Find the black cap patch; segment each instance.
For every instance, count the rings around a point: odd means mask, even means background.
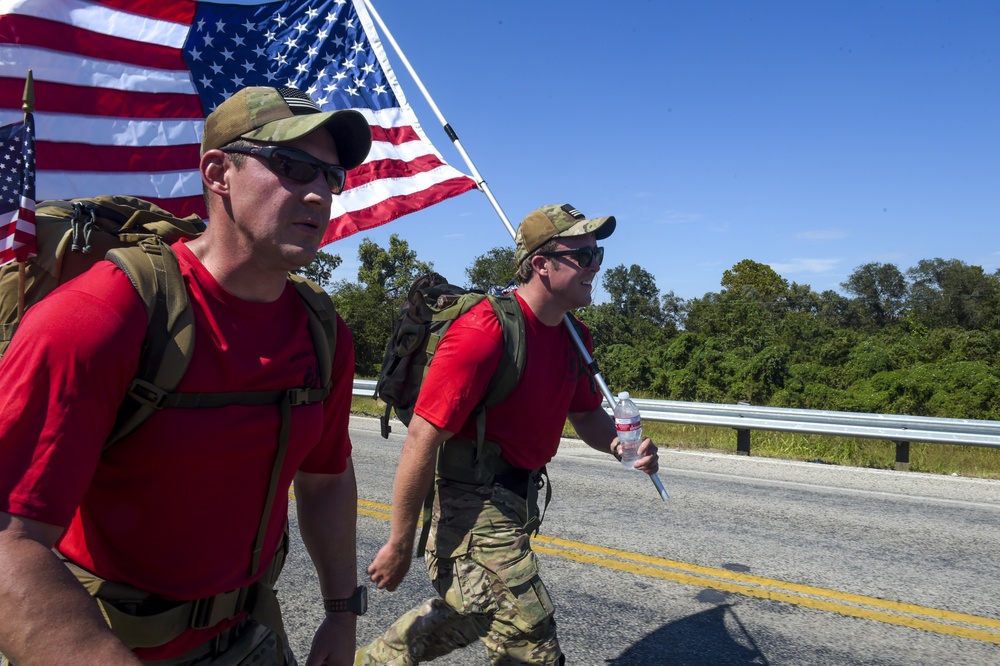
[[[562,210],[577,220],[581,219],[585,219],[585,216],[572,206],[568,204],[561,205],[561,210]]]

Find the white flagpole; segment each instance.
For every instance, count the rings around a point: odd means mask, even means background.
[[[407,70],[446,132],[463,158],[479,188],[486,196],[513,239],[517,233],[462,145],[457,135],[445,118],[432,98],[378,13],[368,0],[355,0],[355,4],[364,6],[378,25]]]
[[[369,0],[355,0],[355,5],[362,5],[375,21],[401,61],[464,160],[479,188],[486,196],[508,231],[513,240],[516,236],[516,231],[505,214],[483,178],[462,145],[457,134],[447,121],[425,87],[389,30]],[[573,340],[585,362],[593,374],[594,379],[612,409],[616,406],[617,402],[602,376],[597,365],[576,330],[567,314],[563,320]],[[665,501],[670,498],[656,473],[649,475],[662,499]]]

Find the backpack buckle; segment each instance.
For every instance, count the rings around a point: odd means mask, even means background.
[[[215,596],[196,600],[193,605],[190,624],[193,629],[203,629],[215,626],[211,623],[212,617],[212,613],[215,603]]]
[[[287,390],[287,394],[290,406],[310,405],[312,402],[310,389],[296,388]]]
[[[149,382],[138,378],[136,378],[129,384],[128,395],[140,403],[151,407],[155,409],[161,409],[169,393]]]

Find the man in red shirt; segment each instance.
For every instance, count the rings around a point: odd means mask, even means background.
[[[102,451],[132,378],[136,375],[147,326],[145,306],[123,270],[105,260],[30,308],[0,365],[0,621],[0,650],[17,666],[64,664],[242,663],[240,655],[271,652],[253,664],[295,663],[284,642],[272,586],[282,554],[290,485],[294,478],[300,532],[316,568],[322,593],[335,610],[363,588],[357,588],[355,532],[357,494],[348,428],[354,369],[352,335],[339,317],[329,397],[284,410],[277,404],[158,410],[129,437]],[[201,237],[173,245],[195,318],[195,343],[190,365],[177,389],[181,393],[287,392],[293,388],[321,389],[319,356],[308,328],[307,309],[287,275],[313,261],[328,223],[332,197],[343,189],[345,173],[363,163],[372,144],[369,124],[358,111],[325,112],[298,90],[256,87],[238,91],[207,117],[199,161],[210,221]],[[352,612],[330,612],[315,632],[310,663],[349,664],[354,656],[356,617]],[[150,635],[125,639],[117,619],[137,616]],[[105,582],[96,602],[76,579],[89,573]],[[169,628],[164,617],[183,616]],[[282,460],[278,440],[288,443]]]
[[[499,445],[501,460],[490,463],[498,471],[492,482],[484,485],[458,471],[447,453],[456,442],[476,442],[476,419],[470,417],[481,402],[503,352],[500,322],[489,303],[484,301],[454,323],[439,344],[416,404],[395,478],[390,539],[367,570],[376,586],[394,591],[409,569],[420,508],[434,481],[438,449],[447,441],[437,472],[437,491],[427,548],[427,562],[432,582],[439,595],[402,616],[384,635],[357,652],[355,664],[417,664],[481,639],[494,664],[561,664],[565,661],[557,641],[552,603],[539,576],[535,555],[530,548],[531,516],[537,516],[536,493],[540,469],[555,456],[566,418],[591,448],[610,453],[618,451],[614,421],[601,407],[602,398],[594,389],[563,320],[568,312],[590,304],[594,280],[604,254],[597,241],[608,237],[617,225],[614,217],[587,219],[570,205],[548,205],[529,214],[520,224],[515,243],[519,288],[513,292],[525,318],[527,361],[519,384],[505,400],[485,413],[486,442]],[[642,443],[636,467],[650,474],[658,470],[657,449],[648,438]],[[593,348],[588,330],[581,325],[585,346]]]

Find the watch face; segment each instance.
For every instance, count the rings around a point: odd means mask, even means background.
[[[359,586],[355,593],[355,597],[357,601],[357,606],[356,611],[357,615],[362,615],[366,613],[368,603],[367,588],[363,586]]]

